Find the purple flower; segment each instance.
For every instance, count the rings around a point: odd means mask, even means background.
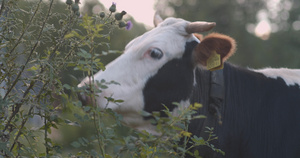
[[[130,30],[133,26],[132,22],[130,21],[129,20],[126,24],[126,30]]]
[[[112,2],[112,4],[110,8],[109,9],[110,12],[115,12],[116,10],[116,3],[114,2]]]

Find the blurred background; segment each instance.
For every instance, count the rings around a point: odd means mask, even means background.
[[[155,11],[158,10],[163,18],[172,17],[182,18],[189,21],[212,21],[218,24],[212,31],[222,33],[233,37],[237,42],[238,48],[236,53],[229,61],[235,64],[247,67],[255,68],[274,67],[300,68],[300,1],[296,0],[229,0],[225,1],[213,0],[208,1],[200,0],[149,0],[145,1],[131,0],[114,0],[117,4],[117,8],[126,10],[128,14],[125,18],[135,20],[133,29],[130,31],[117,30],[112,36],[110,49],[122,51],[128,42],[137,36],[142,34],[153,27],[152,18]],[[88,0],[82,1],[81,14],[97,14],[104,9],[109,7],[113,1],[109,0]]]
[[[158,2],[155,6],[164,8],[164,15],[169,16],[173,16],[183,18],[192,21],[198,20],[213,21],[217,23],[216,27],[213,31],[228,35],[236,39],[238,47],[236,54],[230,59],[230,62],[243,66],[254,68],[271,67],[277,67],[300,68],[300,1],[294,0],[253,0],[249,1],[245,0],[232,0],[224,1],[212,0],[208,1],[186,0],[170,0],[167,2]]]
[[[217,32],[231,36],[237,41],[238,48],[236,54],[229,59],[229,62],[245,67],[255,68],[274,67],[300,68],[300,0],[229,0],[225,1],[215,0],[150,0],[145,1],[137,0],[80,0],[80,11],[81,15],[88,14],[98,14],[103,11],[107,11],[113,2],[116,2],[117,8],[117,12],[124,10],[128,13],[124,17],[126,21],[131,20],[133,24],[133,28],[128,31],[121,29],[114,30],[109,41],[104,41],[110,44],[99,48],[98,53],[103,54],[100,59],[105,65],[121,54],[128,42],[154,27],[152,23],[154,13],[157,9],[163,18],[172,17],[182,18],[189,21],[207,21],[216,22],[217,26],[210,32]],[[61,133],[57,132],[53,132],[54,138],[62,144],[68,146],[76,138],[86,135],[90,135],[95,131],[91,129],[92,124],[82,124],[81,128],[75,126],[69,127],[60,127]],[[74,71],[72,67],[62,73],[61,72],[62,82],[71,85],[76,86],[81,79],[85,77],[82,72]],[[56,2],[53,13],[68,13],[66,7],[65,0],[61,0]],[[37,1],[31,0],[26,1],[21,1],[20,7],[28,8],[32,3]],[[59,27],[59,21],[61,17],[57,16],[57,18],[50,19],[54,27]],[[73,121],[74,117],[72,111],[66,117]],[[44,52],[43,47],[38,47],[37,52]],[[24,17],[24,21],[29,21],[28,17]],[[130,129],[124,128],[120,133]],[[109,51],[115,53],[104,53]],[[47,8],[43,8],[46,13]]]

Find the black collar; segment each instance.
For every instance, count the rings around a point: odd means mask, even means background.
[[[215,116],[217,120],[220,125],[222,124],[220,108],[221,108],[224,101],[225,94],[224,79],[223,73],[223,69],[219,69],[221,70],[216,70],[211,72],[210,79],[210,87],[209,98],[209,102],[208,109],[210,113],[214,115],[214,118]]]
[[[206,127],[212,128],[216,128],[217,126],[222,124],[221,109],[224,104],[223,103],[225,99],[225,90],[224,81],[223,70],[217,70],[209,72],[208,81],[209,86],[208,93],[209,93],[208,98],[208,102],[203,106],[208,105],[207,107],[202,107],[204,108],[200,111],[204,110],[203,113],[206,117],[201,124],[202,124],[199,129],[200,135],[204,138],[207,136]],[[205,113],[207,109],[208,113]]]
[[[209,105],[207,107],[203,107],[203,111],[206,118],[201,121],[202,122],[198,129],[196,127],[197,136],[199,136],[206,140],[210,137],[210,135],[207,131],[207,127],[208,127],[213,130],[214,134],[217,134],[217,127],[222,124],[221,111],[222,106],[224,106],[225,96],[225,89],[223,71],[222,69],[220,70],[210,71],[207,77],[205,83],[208,84],[208,89],[209,90],[204,93],[208,93],[208,102],[204,101],[205,105]],[[220,155],[209,148],[201,148],[201,154],[204,154],[206,158],[207,157],[217,157]],[[218,141],[218,140],[215,139],[210,142],[212,145],[213,143],[216,148],[220,148]],[[205,112],[207,109],[208,113]]]

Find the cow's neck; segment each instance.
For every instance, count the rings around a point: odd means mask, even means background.
[[[203,131],[207,125],[211,127],[214,126],[213,123],[209,123],[209,125],[207,124],[208,122],[208,118],[213,118],[215,117],[213,113],[209,112],[210,96],[210,92],[211,86],[210,88],[211,82],[211,72],[207,70],[201,68],[197,68],[195,72],[195,75],[196,83],[194,86],[193,92],[191,97],[190,100],[192,104],[195,103],[200,103],[204,106],[202,108],[198,109],[198,113],[207,117],[206,119],[200,119],[192,120],[191,124],[197,124],[197,126],[189,126],[189,131],[198,136],[200,136],[201,131]]]

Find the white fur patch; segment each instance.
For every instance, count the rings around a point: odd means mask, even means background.
[[[266,68],[264,69],[260,69],[256,70],[252,69],[253,71],[258,72],[263,74],[267,77],[276,79],[276,78],[280,77],[281,78],[285,81],[288,86],[292,86],[297,84],[298,85],[300,86],[300,69],[295,69],[281,68],[277,69],[271,68]]]
[[[127,45],[123,54],[115,60],[106,66],[106,70],[98,72],[94,75],[94,79],[100,81],[103,79],[107,82],[114,81],[120,84],[118,85],[109,85],[107,89],[102,89],[102,93],[98,94],[97,101],[97,105],[103,108],[110,108],[123,115],[125,124],[126,124],[140,130],[146,129],[146,127],[150,125],[140,116],[140,112],[144,109],[144,105],[143,90],[146,83],[149,78],[157,73],[158,70],[164,65],[171,60],[182,57],[184,53],[186,43],[194,40],[200,42],[194,35],[186,33],[185,28],[189,22],[182,19],[168,18],[161,23],[155,28],[134,39]],[[158,48],[164,53],[161,59],[154,59],[144,54],[153,48]],[[124,102],[116,104],[117,103],[107,103],[106,97],[110,97],[123,100]],[[82,87],[90,82],[88,78],[85,78],[77,87]],[[155,133],[152,127],[148,127],[150,132]]]
[[[105,107],[118,110],[130,111],[131,110],[137,112],[143,109],[144,105],[142,92],[146,82],[151,76],[155,75],[160,68],[169,61],[176,58],[181,58],[185,49],[185,45],[187,41],[198,40],[194,35],[186,33],[185,28],[189,22],[182,19],[168,18],[161,23],[154,29],[134,39],[126,46],[124,54],[123,54],[115,60],[106,66],[106,71],[101,71],[94,75],[94,79],[100,81],[103,79],[108,82],[113,81],[117,82],[121,85],[109,85],[109,89],[104,89],[97,99],[98,106],[105,108]],[[151,48],[159,48],[164,54],[162,58],[158,60],[150,58],[145,58],[145,53]],[[105,97],[112,97],[115,99],[121,99],[125,101],[119,105],[112,103],[107,103]],[[88,77],[79,84],[79,87],[83,86],[89,82]]]

